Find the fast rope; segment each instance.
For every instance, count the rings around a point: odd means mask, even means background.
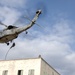
[[[14,42],[7,52],[5,56],[5,61],[7,58],[7,56],[12,47],[16,46],[15,45],[15,44]]]

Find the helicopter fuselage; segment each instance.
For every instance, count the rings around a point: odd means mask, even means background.
[[[15,39],[19,36],[16,34],[10,34],[12,35],[7,35],[3,37],[0,38],[0,43],[6,43],[13,40],[14,39]]]
[[[24,31],[25,31],[33,26],[41,13],[41,10],[38,10],[36,13],[35,17],[33,19],[30,23],[29,25],[21,27],[9,26],[5,29],[0,32],[0,43],[8,43],[8,42],[13,40],[17,38],[19,34],[23,32]]]

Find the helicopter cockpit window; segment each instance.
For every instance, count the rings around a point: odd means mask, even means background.
[[[15,28],[11,25],[7,27],[9,28],[7,29],[10,29]]]
[[[11,25],[9,26],[8,27],[7,29],[18,28],[16,27]]]

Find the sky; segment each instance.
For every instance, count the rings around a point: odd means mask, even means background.
[[[21,33],[18,38],[13,41],[16,43],[16,46],[10,50],[10,51],[7,57],[7,60],[16,59],[34,58],[39,56],[40,55],[54,68],[62,75],[75,75],[75,41],[75,1],[73,0],[0,0],[0,22],[1,22],[7,25],[14,25],[18,27],[24,26],[29,24],[30,22],[23,16],[27,16],[31,19],[33,18],[37,10],[40,9],[42,10],[42,14],[39,17],[36,23],[43,27],[42,28],[36,25],[36,24],[31,28],[28,31],[27,29],[28,33],[29,34],[25,34],[25,32]],[[0,43],[0,60],[5,60],[5,55],[6,53],[12,44],[10,44],[10,46],[8,46],[5,44]],[[1,30],[6,27],[0,26],[0,30]]]

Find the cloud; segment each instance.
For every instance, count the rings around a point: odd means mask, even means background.
[[[43,55],[41,56],[58,71],[61,73],[59,74],[66,75],[75,75],[75,65],[74,67],[75,63],[75,51],[72,49],[71,44],[74,44],[74,35],[72,34],[73,32],[72,28],[70,28],[70,24],[69,21],[62,19],[61,20],[54,22],[53,26],[50,26],[52,27],[45,29],[49,32],[44,33],[43,31],[41,32],[38,30],[30,29],[29,34],[24,37],[20,37],[24,35],[25,34],[20,35],[16,40],[13,40],[16,42],[16,46],[10,50],[9,55],[8,53],[7,59],[18,59],[31,57],[35,57],[39,55]],[[1,0],[0,2],[3,6],[0,7],[0,19],[3,23],[8,24],[13,24],[19,17],[22,13],[15,8],[16,7],[20,7],[20,8],[24,7],[24,5],[26,2],[26,0],[18,0],[20,1],[14,0]],[[5,44],[0,44],[0,57],[1,61],[3,59],[4,61],[5,55],[6,53],[9,48],[12,44],[9,44],[11,45],[7,47],[7,45]],[[33,37],[33,38],[27,36],[29,35]],[[49,23],[46,24],[46,21],[45,23],[46,25],[49,24]],[[43,22],[44,24],[44,21]]]
[[[26,0],[18,0],[20,1],[16,0],[1,0],[0,3],[2,5],[10,7],[23,7],[25,4]]]
[[[0,10],[0,15],[1,15],[3,19],[2,22],[6,24],[11,24],[15,22],[16,19],[17,21],[17,19],[20,15],[21,13],[16,10],[12,8],[6,7],[2,7],[4,8],[0,8],[1,12]]]
[[[8,25],[16,23],[16,22],[20,17],[21,16],[22,16],[25,11],[24,8],[25,10],[25,4],[27,0],[18,0],[20,1],[16,0],[11,0],[13,1],[9,0],[1,0],[0,3],[0,21],[3,22],[3,23]],[[3,28],[2,26],[0,29]],[[20,12],[20,10],[21,10],[21,11]]]

